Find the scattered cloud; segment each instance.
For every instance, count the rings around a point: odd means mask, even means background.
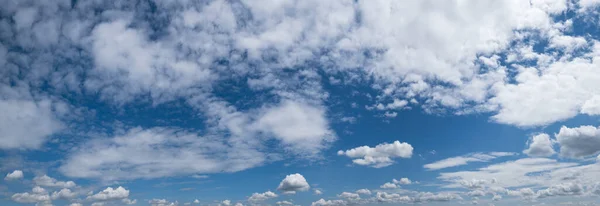
[[[553,148],[552,145],[552,140],[551,140],[549,135],[547,134],[542,133],[537,135],[532,136],[529,142],[528,148],[522,152],[532,157],[548,157],[556,153]]]
[[[491,152],[489,153],[475,153],[462,156],[453,157],[441,160],[431,163],[424,165],[424,168],[431,170],[437,170],[446,168],[459,166],[468,164],[470,162],[486,162],[499,157],[515,155],[513,153],[497,152]]]
[[[22,171],[20,170],[14,170],[14,171],[9,173],[5,176],[4,180],[9,181],[21,179],[23,179],[24,175]]]
[[[386,167],[393,164],[395,162],[391,158],[409,158],[412,156],[413,148],[410,144],[397,141],[392,142],[394,143],[383,143],[378,145],[374,147],[364,146],[359,147],[344,151],[340,150],[337,154],[346,156],[353,159],[353,163],[355,164],[377,168]]]
[[[310,189],[310,186],[304,177],[300,174],[296,173],[297,174],[291,174],[286,176],[280,183],[277,189],[281,191],[285,194],[294,194],[301,191],[306,191]]]
[[[268,192],[260,193],[253,193],[248,199],[248,201],[253,202],[259,202],[267,200],[273,198],[277,197],[278,195],[270,191],[266,191]]]

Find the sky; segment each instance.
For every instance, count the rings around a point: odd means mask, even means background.
[[[0,0],[0,201],[0,205],[76,206],[167,205],[237,206],[468,205],[501,206],[534,205],[600,205],[600,0],[261,0],[124,0]]]

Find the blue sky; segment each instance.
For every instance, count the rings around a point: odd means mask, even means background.
[[[262,0],[152,1],[30,1],[2,0],[0,10],[0,174],[0,205],[58,205],[79,206],[150,205],[154,206],[197,205],[213,206],[276,205],[344,206],[355,205],[600,205],[600,71],[600,37],[598,27],[600,0],[530,0],[398,1],[310,0],[296,1]]]

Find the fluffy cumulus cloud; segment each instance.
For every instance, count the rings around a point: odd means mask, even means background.
[[[259,202],[267,200],[273,198],[277,197],[277,194],[274,193],[270,191],[266,191],[268,192],[260,193],[253,193],[248,199],[248,201],[253,202]]]
[[[43,205],[46,205],[51,204],[52,199],[46,190],[38,186],[37,186],[33,188],[31,193],[27,192],[23,193],[17,193],[12,195],[11,198],[14,201],[20,203],[35,203]]]
[[[583,126],[572,128],[563,126],[560,130],[556,135],[556,139],[560,146],[560,155],[565,157],[578,158],[588,157],[594,155],[600,154],[600,131],[597,127],[591,126]]]
[[[306,191],[310,189],[310,186],[305,178],[301,174],[295,173],[297,174],[291,174],[286,176],[280,183],[277,189],[285,193],[286,194],[294,194],[297,192],[302,191]]]
[[[20,170],[14,170],[14,171],[9,173],[5,176],[4,180],[9,181],[14,180],[23,179],[24,175],[22,171]]]
[[[527,149],[522,152],[526,154],[533,157],[547,157],[552,155],[556,153],[553,148],[552,140],[551,140],[549,135],[547,134],[541,133],[543,134],[533,135],[529,141],[529,144]]]
[[[383,143],[378,145],[374,147],[364,146],[359,147],[344,151],[340,150],[337,154],[346,156],[353,159],[353,163],[355,164],[373,167],[378,168],[385,167],[393,164],[394,162],[393,158],[411,158],[413,151],[413,147],[409,144],[404,142],[396,141],[392,142],[394,143]]]
[[[501,157],[514,155],[513,153],[501,152],[491,152],[489,153],[477,153],[460,156],[448,158],[424,165],[424,168],[431,170],[437,170],[446,168],[459,166],[468,164],[470,162],[485,162]]]

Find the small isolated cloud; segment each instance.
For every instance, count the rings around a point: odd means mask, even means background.
[[[534,157],[548,157],[556,153],[553,148],[552,146],[552,142],[549,135],[544,133],[530,137],[532,138],[529,141],[529,146],[526,150],[522,151],[529,156]]]
[[[324,193],[322,191],[318,189],[314,189],[314,194],[316,195],[320,195]]]
[[[5,176],[4,180],[9,181],[20,179],[22,179],[24,176],[23,172],[20,170],[14,170],[13,172],[9,173]]]
[[[410,179],[406,178],[402,178],[399,180],[394,179],[391,181],[395,184],[407,185],[412,184],[412,181]]]
[[[409,158],[412,156],[413,148],[410,144],[404,142],[394,141],[392,144],[384,143],[378,145],[374,147],[364,146],[359,147],[344,151],[340,150],[337,154],[340,155],[344,155],[353,159],[353,163],[355,164],[377,168],[386,167],[394,163],[393,158]]]
[[[486,162],[499,157],[508,156],[514,155],[514,153],[500,152],[491,152],[489,153],[478,153],[470,154],[462,156],[453,157],[441,160],[428,164],[424,165],[424,168],[431,170],[436,170],[468,164],[470,162]]]
[[[268,192],[260,193],[253,193],[248,199],[248,201],[252,202],[256,202],[265,201],[265,200],[277,197],[277,194],[274,193],[270,191],[266,191]]]
[[[304,177],[300,174],[296,173],[297,174],[291,174],[286,176],[280,183],[277,189],[281,191],[286,194],[294,194],[299,191],[306,191],[310,189],[310,186]]]

